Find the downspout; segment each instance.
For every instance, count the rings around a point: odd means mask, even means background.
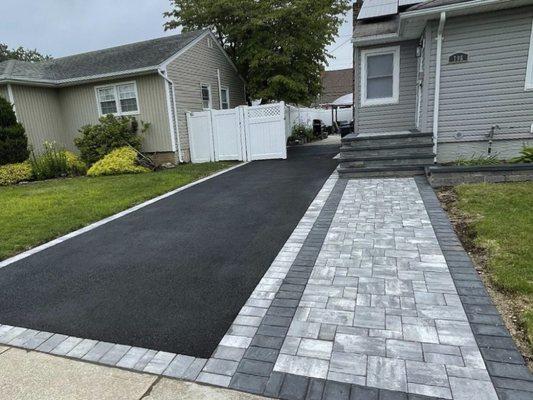
[[[436,69],[435,76],[434,108],[433,113],[433,137],[434,145],[433,149],[435,157],[434,161],[437,162],[438,138],[439,116],[440,96],[440,92],[442,55],[443,33],[446,20],[446,13],[441,11],[437,39]]]
[[[181,146],[177,124],[177,115],[175,95],[173,86],[173,82],[166,76],[166,70],[164,71],[158,69],[159,74],[167,83],[166,87],[167,99],[173,105],[172,109],[173,117],[171,121],[169,121],[172,125],[172,133],[173,131],[172,140],[175,151],[175,143],[177,140],[178,157],[179,163],[183,163],[183,158]],[[172,96],[172,98],[169,97]]]
[[[220,69],[217,69],[217,79],[218,85],[219,103],[219,109],[222,110],[222,93],[221,80]]]
[[[12,104],[15,115],[17,117],[16,107],[15,102],[15,100],[11,84],[7,84],[8,99],[11,104]]]

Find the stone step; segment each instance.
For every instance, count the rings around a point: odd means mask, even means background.
[[[348,158],[356,156],[371,156],[375,157],[382,156],[397,156],[399,155],[416,153],[422,155],[433,154],[433,143],[424,143],[420,144],[416,143],[412,144],[391,145],[363,146],[359,146],[354,147],[350,146],[343,146],[340,148],[341,158]]]
[[[343,138],[341,142],[343,147],[348,147],[371,146],[376,147],[386,145],[390,146],[395,145],[418,144],[433,144],[433,137],[432,133],[407,133],[405,134],[379,134],[372,136],[367,135],[363,136],[349,135]]]
[[[385,157],[360,157],[340,158],[339,161],[340,165],[347,168],[354,167],[356,168],[361,167],[384,167],[391,166],[389,167],[398,166],[421,166],[432,165],[434,161],[434,157],[433,154],[426,155],[414,154],[404,154],[399,156]]]
[[[337,169],[340,178],[370,178],[393,177],[409,177],[417,175],[424,175],[424,168],[415,166],[397,166],[392,168],[390,167],[372,167],[350,168],[346,168],[340,165]]]

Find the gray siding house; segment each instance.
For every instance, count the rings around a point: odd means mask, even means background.
[[[367,0],[359,1],[355,4],[354,27],[354,128],[356,133],[370,136],[390,133],[417,132],[432,134],[433,150],[438,163],[488,154],[488,140],[492,140],[492,154],[505,160],[516,155],[524,145],[533,145],[533,0]]]
[[[246,103],[245,85],[236,68],[210,31],[201,30],[132,44],[35,63],[10,60],[0,63],[0,94],[14,104],[17,117],[24,125],[31,145],[37,150],[41,148],[44,141],[55,141],[71,150],[76,150],[73,141],[82,126],[98,122],[98,118],[103,114],[131,115],[150,124],[143,145],[143,150],[154,155],[156,162],[190,161],[189,142],[186,120],[186,111],[200,111],[207,108],[232,108]]]

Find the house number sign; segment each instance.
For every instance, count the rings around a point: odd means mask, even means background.
[[[449,63],[453,64],[464,63],[468,61],[468,54],[464,53],[454,53],[456,54],[452,54],[449,58]]]

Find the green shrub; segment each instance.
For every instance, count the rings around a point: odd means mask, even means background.
[[[28,159],[29,155],[28,142],[24,127],[19,123],[18,123],[12,106],[8,101],[1,97],[0,98],[0,165],[20,163]]]
[[[533,147],[528,147],[524,146],[520,153],[522,155],[520,156],[512,159],[511,162],[514,163],[533,163]]]
[[[310,141],[314,140],[315,138],[313,131],[313,129],[302,124],[299,124],[292,127],[291,136],[297,138],[306,138]]]
[[[73,141],[80,151],[81,155],[81,160],[88,164],[93,164],[114,150],[128,145],[140,151],[142,141],[142,137],[139,133],[139,125],[135,118],[131,117],[116,117],[112,115],[107,115],[100,118],[98,124],[85,126],[80,129],[81,136]],[[141,133],[145,132],[149,125],[141,121]]]
[[[74,176],[85,175],[86,171],[87,171],[87,167],[85,163],[81,161],[77,155],[69,151],[65,151],[65,157],[66,155],[68,174]]]
[[[148,168],[138,165],[137,156],[137,152],[133,149],[129,147],[123,147],[114,150],[102,159],[96,162],[87,172],[87,176],[115,175],[129,173],[136,173],[151,172]]]
[[[30,163],[27,161],[20,163],[8,164],[0,166],[0,186],[12,185],[20,182],[27,181],[31,180],[32,176],[32,171]]]
[[[474,155],[469,159],[459,158],[454,164],[458,166],[473,166],[494,165],[501,164],[501,161],[494,155],[487,156],[483,155],[478,156]]]
[[[37,155],[32,151],[30,162],[34,178],[39,180],[55,178],[67,176],[69,172],[66,153],[64,149],[59,147],[55,142],[46,142],[43,144],[44,150],[43,154]]]

